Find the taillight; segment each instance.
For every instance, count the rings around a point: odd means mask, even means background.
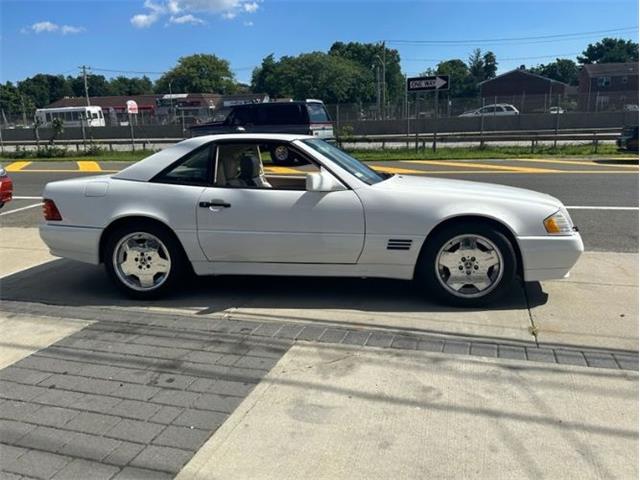
[[[58,209],[53,200],[49,199],[44,199],[43,204],[43,213],[45,221],[61,221],[62,217]]]

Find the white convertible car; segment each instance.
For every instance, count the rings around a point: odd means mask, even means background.
[[[530,282],[565,277],[584,249],[581,238],[562,202],[548,195],[522,189],[473,182],[404,175],[391,175],[377,172],[331,144],[309,136],[246,133],[197,137],[178,143],[115,174],[49,182],[43,193],[45,221],[39,231],[52,254],[94,264],[103,263],[116,284],[134,297],[152,298],[177,288],[184,275],[194,272],[198,275],[271,275],[377,277],[415,280],[424,292],[455,305],[470,306],[496,299],[519,278]],[[269,166],[272,158],[284,152],[296,163],[291,167]]]

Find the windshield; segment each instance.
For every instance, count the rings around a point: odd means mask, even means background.
[[[300,141],[323,155],[360,180],[370,185],[380,182],[388,178],[388,176],[377,172],[340,149],[320,139],[308,139]]]

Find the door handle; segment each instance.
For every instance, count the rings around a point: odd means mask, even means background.
[[[224,200],[213,200],[209,202],[201,202],[199,203],[199,207],[204,208],[216,207],[223,208],[230,208],[232,204],[222,201]]]

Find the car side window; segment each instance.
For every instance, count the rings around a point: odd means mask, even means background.
[[[214,145],[207,145],[193,151],[182,158],[177,165],[173,165],[168,171],[163,172],[153,180],[164,183],[204,186],[211,184],[212,176],[213,157]]]
[[[320,172],[320,168],[287,143],[269,141],[263,142],[224,142],[219,144],[214,179],[214,186],[224,188],[283,190],[306,190],[306,174],[314,172]]]
[[[254,114],[254,108],[250,106],[246,107],[241,107],[234,110],[232,115],[231,124],[234,126],[250,125],[255,123]]]
[[[285,103],[278,105],[263,105],[256,108],[256,124],[263,125],[293,125],[305,123],[304,122],[301,109],[299,104],[290,104]]]

